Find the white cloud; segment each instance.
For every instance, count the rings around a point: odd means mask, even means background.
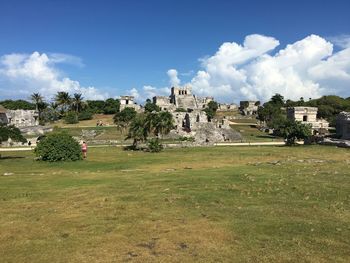
[[[275,38],[258,35],[251,35],[246,37],[244,43],[240,45],[234,42],[222,44],[217,52],[212,56],[202,59],[202,68],[191,81],[194,92],[199,95],[205,96],[210,95],[221,101],[236,101],[248,99],[258,99],[264,101],[268,100],[274,93],[279,93],[290,99],[309,98],[314,98],[331,93],[346,96],[350,96],[350,49],[345,49],[333,54],[333,44],[318,36],[311,35],[284,48],[273,54],[269,54],[280,44]]]
[[[175,87],[180,85],[180,79],[178,78],[178,74],[177,70],[173,69],[169,69],[167,72],[167,76],[168,75],[170,80],[169,81],[170,85]]]
[[[49,53],[48,56],[51,62],[54,63],[62,63],[69,64],[80,67],[84,67],[85,65],[80,57],[74,56],[69,54],[57,53]]]
[[[141,104],[145,104],[143,103],[147,100],[145,99],[151,99],[151,101],[154,96],[169,96],[170,94],[170,88],[166,87],[162,88],[157,88],[149,85],[145,85],[141,90],[134,88],[128,91],[128,94],[135,97],[135,100]]]
[[[330,42],[331,42],[337,46],[341,48],[349,48],[350,46],[350,35],[346,34],[344,34],[340,35],[331,37],[328,38]]]
[[[63,91],[71,93],[82,93],[84,98],[89,99],[104,99],[108,97],[108,94],[100,91],[94,87],[84,87],[77,81],[64,76],[55,66],[58,63],[67,63],[82,66],[84,65],[79,58],[70,55],[60,54],[48,54],[35,52],[31,54],[10,54],[0,57],[0,89],[2,96],[10,97],[27,97],[34,92],[38,92],[48,99],[50,99],[59,91]]]

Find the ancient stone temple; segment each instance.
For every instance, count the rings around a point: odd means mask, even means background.
[[[175,127],[175,129],[171,131],[170,137],[174,138],[183,137],[192,137],[195,139],[195,143],[200,144],[204,144],[227,141],[239,140],[241,139],[241,135],[230,128],[228,120],[224,118],[220,120],[214,119],[209,121],[206,112],[202,110],[207,107],[209,102],[214,101],[213,97],[198,97],[193,94],[191,87],[172,87],[170,96],[154,96],[152,101],[164,111],[169,111],[173,116]]]
[[[167,110],[170,111],[178,109],[182,109],[187,111],[190,110],[204,109],[210,101],[214,101],[212,97],[198,97],[192,94],[192,88],[188,86],[183,87],[171,87],[171,93],[169,97],[163,96],[157,96],[153,97],[153,102],[163,110]]]
[[[240,101],[240,106],[239,108],[242,114],[245,115],[256,115],[258,110],[258,105],[259,107],[260,103],[259,101]]]
[[[342,112],[338,114],[336,120],[336,133],[339,138],[346,140],[350,140],[350,112]]]
[[[134,100],[134,96],[121,96],[120,99],[120,110],[122,110],[126,108],[133,108],[137,111],[139,111],[141,110],[141,106],[137,104]]]
[[[322,119],[317,119],[317,115],[318,109],[317,107],[306,107],[301,106],[297,107],[289,107],[287,110],[287,117],[288,119],[302,122],[304,124],[310,124],[314,133],[324,133],[328,130],[329,126],[329,124],[326,120]]]

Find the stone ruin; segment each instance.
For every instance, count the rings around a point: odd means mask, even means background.
[[[34,136],[34,139],[29,140],[32,145],[36,143],[36,136],[42,135],[52,130],[52,128],[39,125],[39,112],[35,110],[8,110],[4,108],[4,107],[0,105],[0,124],[10,125],[14,125],[16,127],[20,129],[21,133],[30,136]],[[16,144],[10,138],[8,142],[3,142],[3,145],[8,145],[8,146]]]
[[[141,106],[137,104],[134,100],[134,96],[120,96],[120,110],[122,110],[126,108],[133,108],[136,110],[134,111],[140,112],[142,110]]]
[[[342,112],[338,114],[336,118],[336,131],[337,137],[341,138],[339,139],[350,140],[350,112]]]
[[[240,106],[239,108],[242,114],[243,115],[247,116],[256,115],[258,111],[258,108],[260,104],[260,101],[240,101]]]
[[[238,108],[239,107],[235,104],[234,103],[230,104],[223,103],[219,103],[218,106],[218,110],[216,111],[236,111]]]
[[[198,97],[192,94],[192,89],[188,86],[184,87],[171,87],[171,93],[169,97],[165,96],[157,96],[153,97],[153,103],[154,103],[162,109],[160,110],[174,111],[177,109],[181,109],[185,111],[192,110],[201,110],[207,107],[208,103],[213,100],[213,97]]]
[[[314,135],[319,134],[324,134],[328,132],[329,124],[326,120],[322,119],[317,119],[317,115],[318,109],[317,107],[306,107],[301,106],[297,107],[291,107],[287,108],[287,118],[291,120],[303,122],[301,123],[306,124],[310,124],[312,128]]]
[[[21,127],[38,126],[39,124],[39,114],[37,111],[33,110],[8,110],[3,107],[1,107],[0,112],[0,123],[2,123],[8,125],[13,125],[19,128]]]
[[[213,97],[203,97],[205,98],[198,97],[192,94],[192,89],[189,87],[172,87],[170,97],[162,96],[157,96],[153,97],[153,102],[160,107],[162,111],[169,111],[173,116],[175,125],[175,129],[171,131],[168,138],[190,137],[194,138],[197,144],[209,144],[219,142],[238,140],[242,139],[241,135],[230,128],[229,121],[225,118],[220,120],[214,119],[209,121],[206,113],[203,111],[207,106],[209,102],[214,100]]]

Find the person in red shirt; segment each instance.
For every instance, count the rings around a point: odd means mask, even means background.
[[[83,141],[82,148],[83,157],[84,159],[87,158],[87,145],[85,141]]]

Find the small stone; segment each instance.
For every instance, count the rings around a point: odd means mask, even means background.
[[[15,174],[10,172],[6,172],[2,175],[5,176],[10,176]]]

